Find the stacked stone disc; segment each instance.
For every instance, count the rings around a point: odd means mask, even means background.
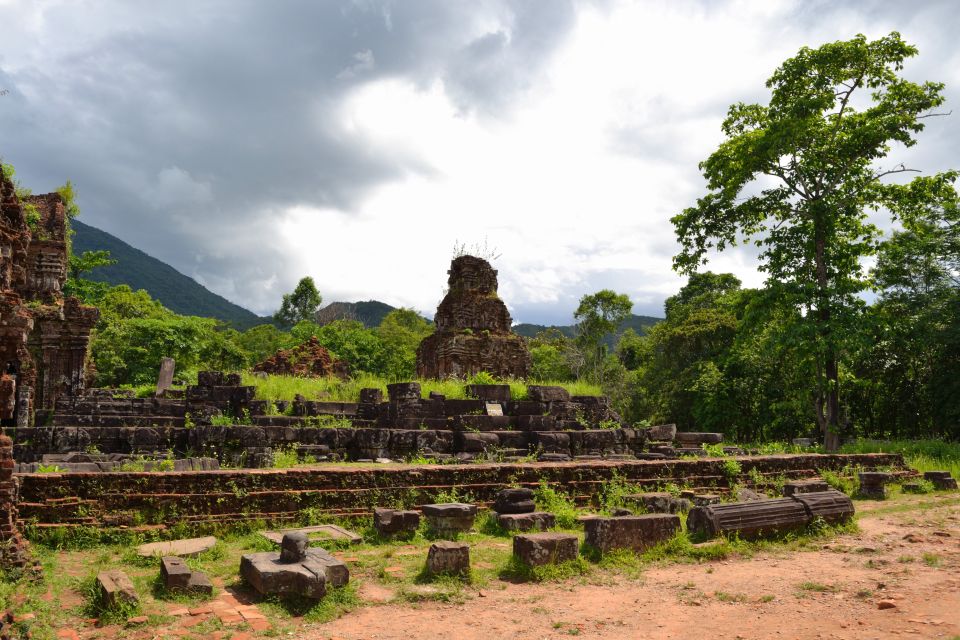
[[[533,530],[544,531],[553,527],[555,523],[555,516],[549,513],[536,511],[533,491],[528,488],[510,488],[502,490],[498,493],[492,509],[497,513],[497,524],[506,531],[529,531]]]

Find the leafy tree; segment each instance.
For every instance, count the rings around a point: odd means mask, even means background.
[[[621,323],[629,317],[633,306],[628,296],[606,289],[593,294],[583,296],[574,314],[577,325],[577,333],[576,342],[583,350],[591,367],[594,376],[602,383],[603,379],[603,364],[608,350],[605,339],[614,333]]]
[[[861,417],[859,429],[876,437],[912,438],[927,437],[957,438],[960,434],[960,269],[960,211],[954,202],[944,207],[933,207],[903,220],[903,229],[895,233],[881,245],[873,275],[881,296],[866,318],[866,337],[854,362],[854,403]]]
[[[98,267],[116,264],[117,260],[111,259],[109,251],[99,250],[97,251],[86,251],[78,256],[71,252],[68,258],[68,275],[64,288],[64,294],[76,296],[87,303],[96,305],[110,288],[108,283],[92,281],[83,277],[86,273]]]
[[[392,311],[386,315],[375,332],[383,346],[383,361],[379,368],[382,375],[392,380],[412,379],[416,371],[416,351],[421,341],[433,331],[433,325],[412,309],[401,308]]]
[[[292,293],[283,295],[281,307],[274,315],[275,321],[282,326],[291,327],[302,321],[314,322],[319,308],[322,302],[322,298],[312,278],[308,276],[301,279]]]
[[[814,407],[828,450],[838,449],[841,418],[839,356],[853,343],[863,302],[858,295],[868,286],[860,262],[874,252],[880,232],[868,219],[868,212],[884,208],[896,216],[909,216],[939,200],[955,198],[952,171],[906,186],[887,183],[883,178],[912,170],[902,165],[881,165],[895,142],[912,147],[923,122],[944,101],[941,83],[916,84],[898,76],[904,61],[918,51],[895,33],[872,42],[860,35],[851,40],[826,44],[816,49],[804,48],[782,64],[766,83],[772,92],[769,104],[733,104],[722,127],[727,140],[700,166],[710,192],[673,219],[682,249],[673,264],[682,272],[693,273],[711,250],[722,250],[745,237],[761,247],[760,268],[768,274],[769,301],[798,309],[803,320],[794,326],[799,335],[792,337],[801,356],[815,364]]]
[[[323,326],[307,321],[301,321],[290,330],[296,345],[304,342],[315,336],[321,344],[331,351],[333,355],[347,363],[351,371],[357,373],[362,372],[385,376],[383,363],[384,347],[382,340],[374,331],[365,328],[361,322],[352,320],[336,320]]]
[[[290,334],[282,331],[272,324],[264,324],[253,327],[238,336],[237,343],[248,355],[247,362],[251,366],[262,362],[280,350],[294,346],[294,341]]]
[[[236,343],[239,333],[224,329],[222,324],[213,319],[178,315],[167,309],[142,290],[134,292],[126,285],[110,288],[97,302],[101,313],[91,343],[91,354],[95,364],[100,385],[145,384],[154,383],[162,357],[176,358],[178,371],[194,371],[200,368],[235,370],[240,368],[246,363],[247,353]]]

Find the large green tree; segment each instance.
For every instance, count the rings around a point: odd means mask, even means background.
[[[855,325],[864,305],[859,295],[867,286],[862,260],[875,252],[880,233],[868,218],[870,212],[887,211],[894,216],[909,216],[938,200],[955,199],[953,172],[924,179],[921,189],[890,182],[891,177],[914,169],[886,160],[894,145],[913,146],[926,118],[944,102],[942,83],[914,83],[899,76],[904,61],[918,51],[893,33],[872,42],[861,36],[802,50],[782,64],[766,83],[772,94],[768,105],[735,103],[721,127],[726,138],[701,167],[710,192],[673,219],[682,250],[673,262],[678,270],[690,273],[707,261],[709,254],[748,239],[761,248],[760,267],[767,275],[770,302],[795,308],[802,318],[790,339],[798,348],[799,355],[812,361],[816,374],[812,397],[817,419],[829,450],[838,448],[841,423],[839,359],[856,334]]]
[[[292,293],[283,295],[281,307],[275,314],[274,318],[277,323],[285,327],[291,327],[302,321],[315,322],[317,312],[322,302],[322,298],[312,278],[308,276],[301,279]]]
[[[576,343],[582,349],[595,378],[602,384],[604,371],[604,361],[609,350],[606,341],[630,315],[633,306],[628,296],[606,289],[593,294],[583,295],[574,314],[577,325]]]

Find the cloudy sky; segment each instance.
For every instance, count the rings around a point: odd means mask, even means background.
[[[37,193],[72,179],[78,189],[82,219],[165,261],[212,290],[260,314],[271,313],[303,274],[313,276],[327,301],[376,299],[432,313],[442,293],[455,244],[487,245],[498,252],[501,292],[518,322],[567,323],[580,296],[606,287],[631,295],[637,313],[662,316],[662,301],[683,283],[670,267],[677,248],[669,218],[694,201],[704,188],[697,166],[720,142],[719,124],[733,101],[765,101],[764,82],[777,65],[800,47],[864,34],[875,38],[897,29],[922,52],[904,71],[910,79],[945,81],[954,117],[931,119],[918,147],[896,156],[927,172],[960,166],[960,50],[956,43],[960,19],[955,2],[682,1],[645,2],[537,0],[356,0],[302,1],[185,0],[181,2],[0,0],[0,93],[0,154]],[[734,251],[715,258],[710,267],[739,274],[749,284],[760,284],[751,255]]]

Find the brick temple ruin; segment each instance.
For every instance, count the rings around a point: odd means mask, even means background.
[[[90,332],[98,318],[98,309],[82,305],[77,298],[63,296],[63,288],[67,275],[67,218],[63,198],[56,193],[28,197],[21,203],[10,179],[0,171],[0,315],[4,319],[0,328],[0,362],[4,366],[0,383],[0,418],[4,426],[31,427],[38,416],[42,422],[53,410],[59,398],[76,396],[84,390],[87,374],[86,361]]]
[[[497,295],[497,273],[487,261],[473,256],[465,255],[454,259],[448,272],[448,291],[438,307],[434,319],[436,332],[424,339],[417,350],[416,361],[417,375],[421,378],[463,378],[482,372],[488,373],[497,378],[526,378],[531,366],[531,357],[523,338],[511,332],[512,320],[504,302]]]
[[[64,298],[63,289],[67,276],[68,230],[64,199],[56,193],[28,197],[21,203],[11,179],[0,169],[0,367],[0,426],[15,430],[32,430],[38,415],[42,420],[52,412],[60,398],[75,396],[83,391],[86,378],[86,361],[90,332],[99,317],[97,309],[83,305],[74,297]],[[7,435],[0,435],[0,559],[4,568],[20,569],[30,564],[27,545],[18,528],[18,505],[19,486],[13,474],[16,468],[13,443]]]
[[[0,442],[0,537],[5,565],[27,563],[26,546],[16,524],[24,519],[41,528],[199,525],[242,521],[295,522],[304,508],[333,517],[366,513],[386,500],[418,506],[442,492],[465,488],[484,506],[509,482],[532,488],[542,481],[562,484],[580,504],[593,500],[599,486],[616,476],[652,489],[669,480],[718,491],[749,485],[757,473],[800,479],[853,464],[904,469],[900,456],[745,456],[741,475],[731,478],[702,445],[722,443],[722,434],[678,433],[672,424],[640,429],[623,423],[604,396],[572,396],[562,387],[529,385],[518,398],[509,384],[466,385],[467,398],[448,398],[435,393],[425,395],[416,381],[360,390],[355,402],[329,402],[298,397],[272,402],[256,399],[255,387],[242,384],[240,374],[205,371],[186,389],[161,389],[155,397],[137,397],[128,390],[86,388],[88,340],[99,313],[62,293],[67,271],[68,223],[62,198],[53,193],[20,202],[10,180],[0,174],[0,315],[0,364],[0,416],[5,436]],[[525,378],[532,364],[524,339],[511,332],[511,316],[497,293],[497,272],[485,260],[462,255],[451,262],[448,291],[436,312],[436,330],[417,349],[417,369],[420,377],[461,378],[485,371],[498,378]],[[307,344],[274,357],[263,369],[304,366],[309,374],[337,374],[338,364],[317,344]],[[418,464],[273,468],[278,449],[315,461],[400,462],[416,459]],[[747,454],[737,447],[726,447],[727,454]]]

